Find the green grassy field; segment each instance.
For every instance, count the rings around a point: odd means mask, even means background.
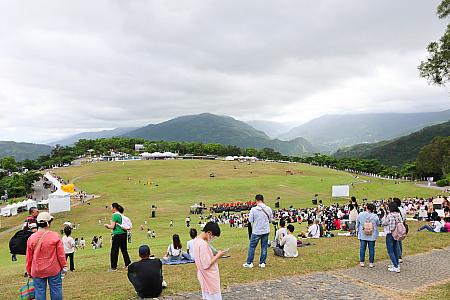
[[[188,239],[188,231],[183,223],[191,204],[202,202],[209,204],[223,202],[252,200],[257,193],[264,194],[267,204],[273,207],[276,197],[281,197],[282,207],[311,207],[311,198],[316,192],[325,204],[335,203],[330,199],[331,185],[358,182],[351,190],[351,194],[359,198],[375,199],[410,196],[427,197],[437,194],[436,190],[417,187],[411,183],[403,182],[399,184],[389,181],[363,177],[356,179],[353,175],[343,172],[300,164],[257,163],[249,165],[243,163],[218,161],[147,161],[99,163],[55,170],[58,175],[75,182],[77,188],[102,197],[92,200],[91,204],[74,207],[71,212],[57,215],[52,225],[53,230],[59,231],[66,220],[80,224],[80,229],[73,232],[73,237],[84,237],[88,245],[94,235],[103,235],[105,248],[97,250],[90,248],[78,251],[75,255],[76,272],[68,274],[64,280],[64,293],[67,299],[128,299],[133,297],[134,292],[126,277],[126,270],[108,274],[109,260],[110,232],[98,223],[98,219],[109,220],[111,216],[109,205],[116,201],[125,207],[125,212],[133,221],[133,243],[128,245],[132,260],[138,260],[137,249],[143,243],[149,244],[153,253],[158,257],[163,256],[174,232],[180,234],[184,248]],[[294,260],[276,259],[270,251],[266,270],[243,270],[242,264],[245,260],[248,241],[246,230],[222,226],[222,236],[214,241],[216,248],[230,248],[231,257],[220,261],[221,278],[223,287],[233,284],[296,274],[355,266],[358,262],[359,248],[357,239],[345,237],[315,240],[313,246],[299,249],[300,257]],[[24,272],[24,257],[19,257],[19,262],[11,263],[7,243],[10,237],[0,235],[0,287],[3,299],[17,299],[19,286],[25,284],[25,279],[19,275]],[[167,294],[199,289],[193,264],[180,266],[164,266],[164,275],[169,287],[165,292]],[[442,248],[450,245],[450,234],[436,240],[432,234],[414,232],[419,223],[411,223],[411,233],[404,243],[405,255],[428,251],[434,248]],[[377,260],[387,259],[384,240],[377,244]],[[9,227],[19,223],[26,217],[22,215],[2,221]],[[147,240],[146,228],[156,230],[156,239]],[[157,218],[150,218],[152,204],[157,206]],[[284,175],[287,169],[298,171],[295,175]],[[175,228],[169,228],[169,219],[174,219]],[[142,232],[139,227],[146,220],[148,224]],[[149,180],[159,185],[142,185]],[[191,223],[196,224],[199,220],[193,215]],[[216,178],[208,177],[211,172],[215,172]],[[295,231],[307,229],[305,225]],[[118,265],[123,264],[121,256]]]

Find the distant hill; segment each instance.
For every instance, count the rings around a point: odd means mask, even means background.
[[[181,141],[195,141],[205,143],[217,143],[225,145],[233,145],[247,148],[251,147],[260,149],[263,148],[273,148],[274,150],[286,155],[300,155],[314,152],[314,147],[308,142],[302,138],[295,139],[291,141],[271,140],[269,136],[263,132],[255,129],[249,125],[243,122],[227,116],[220,116],[207,113],[196,115],[182,116],[157,124],[151,124],[121,135],[125,137],[144,138],[150,140]]]
[[[322,151],[327,152],[333,152],[340,148],[351,146],[357,144],[378,142],[403,136],[421,129],[428,126],[448,121],[450,118],[450,110],[426,113],[391,113],[369,114],[341,115],[326,115],[313,120],[292,129],[287,133],[280,136],[279,139],[288,140],[300,136],[308,140]]]
[[[110,138],[120,136],[124,134],[133,130],[137,129],[137,127],[120,127],[122,128],[117,128],[110,130],[105,130],[94,132],[84,132],[70,136],[66,138],[48,143],[50,145],[54,146],[58,144],[62,146],[67,146],[74,145],[77,141],[81,139],[94,140],[100,138]]]
[[[357,157],[371,159],[376,159],[384,164],[391,165],[401,165],[407,162],[411,162],[415,160],[422,147],[430,143],[434,137],[441,136],[450,136],[450,121],[440,124],[427,127],[408,135],[393,140],[370,144],[360,144],[339,150],[333,155],[338,158],[351,157]]]
[[[0,141],[0,158],[8,156],[13,156],[17,161],[21,161],[27,159],[35,159],[41,156],[51,154],[52,147],[47,145],[27,143],[20,142],[6,141]]]
[[[275,138],[282,134],[283,134],[289,131],[293,126],[289,126],[288,124],[278,122],[259,120],[253,120],[251,121],[247,121],[246,123],[258,130],[262,131],[272,138]]]

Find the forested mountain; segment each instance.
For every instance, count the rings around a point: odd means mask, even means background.
[[[46,155],[50,153],[53,147],[47,145],[28,143],[8,141],[0,141],[0,158],[8,156],[13,156],[16,161],[21,161],[27,159],[35,159],[42,155]]]
[[[151,124],[127,133],[121,136],[127,137],[142,138],[149,140],[182,141],[193,141],[205,143],[217,143],[225,145],[232,145],[245,148],[271,148],[285,155],[301,155],[314,152],[314,148],[309,142],[302,138],[298,138],[291,141],[270,140],[270,137],[263,132],[255,129],[249,125],[243,122],[227,116],[220,116],[207,113],[203,114],[184,116],[157,124]]]
[[[79,140],[83,139],[94,140],[100,138],[109,138],[119,136],[131,131],[137,129],[137,127],[122,127],[109,130],[105,130],[94,132],[84,132],[73,135],[66,138],[48,143],[50,145],[54,146],[58,144],[64,146],[68,145],[72,145]]]
[[[326,115],[318,118],[292,129],[287,133],[280,136],[281,139],[288,140],[300,136],[308,140],[322,151],[329,152],[333,152],[341,148],[363,143],[374,143],[403,136],[421,129],[427,126],[438,124],[450,120],[450,110],[426,113],[390,113],[368,114],[344,115]]]
[[[407,162],[411,162],[415,160],[418,154],[423,147],[431,143],[434,137],[443,136],[441,137],[446,137],[450,136],[450,121],[440,124],[427,127],[408,135],[393,140],[370,144],[361,144],[339,150],[333,155],[338,158],[351,157],[355,157],[371,159],[376,159],[385,164],[390,165],[400,165]]]

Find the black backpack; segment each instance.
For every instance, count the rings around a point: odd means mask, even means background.
[[[21,230],[17,232],[16,232],[12,238],[10,239],[9,244],[10,252],[11,254],[26,255],[27,243],[28,238],[32,235],[32,232],[31,232],[27,230]]]

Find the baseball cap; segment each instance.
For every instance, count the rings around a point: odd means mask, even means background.
[[[38,216],[37,217],[37,222],[40,223],[48,222],[52,220],[53,220],[53,216],[52,216],[47,212],[40,212]]]
[[[139,248],[139,255],[141,256],[145,256],[150,255],[150,249],[148,245],[141,245]]]

